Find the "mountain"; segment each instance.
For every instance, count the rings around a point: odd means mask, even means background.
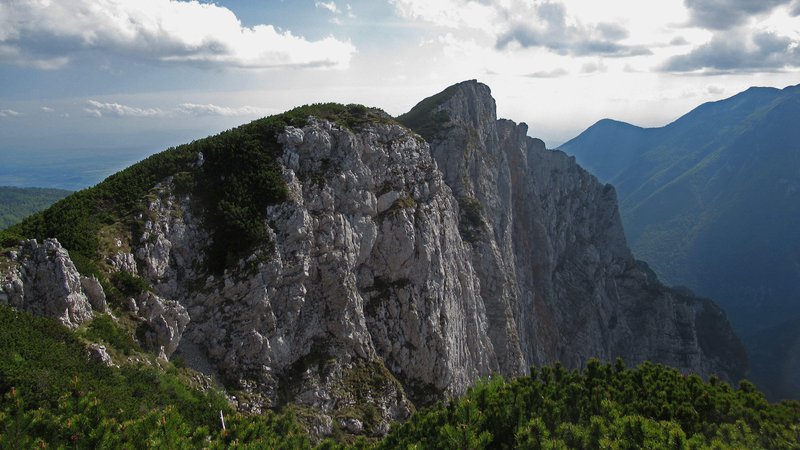
[[[224,386],[238,410],[255,413],[275,408],[292,408],[317,437],[340,433],[384,435],[392,422],[407,419],[416,407],[464,394],[478,378],[498,372],[510,378],[528,373],[530,366],[558,362],[569,368],[583,368],[592,356],[606,361],[621,357],[633,365],[648,359],[707,377],[738,381],[747,366],[744,353],[723,312],[714,303],[662,285],[643,263],[635,261],[626,245],[613,187],[602,184],[563,153],[546,150],[542,141],[527,136],[527,126],[498,118],[488,86],[468,80],[427,99],[397,119],[365,106],[326,104],[306,106],[154,155],[91,188],[74,194],[0,234],[0,244],[10,247],[0,265],[5,275],[0,302],[53,318],[78,331],[110,309],[141,347],[164,360],[180,360]]]
[[[33,188],[23,188],[4,186],[0,186],[0,230],[4,229],[14,224],[19,222],[26,216],[42,210],[70,194],[70,191],[55,189]]]
[[[800,85],[783,89],[753,88],[725,100],[703,104],[666,127],[646,129],[608,120],[601,121],[561,147],[601,179],[614,185],[619,193],[621,213],[630,245],[637,256],[649,262],[656,273],[668,283],[688,286],[700,295],[714,298],[727,312],[734,326],[742,336],[751,336],[777,326],[788,318],[800,315],[800,144],[800,129],[796,125],[800,112]],[[758,345],[750,345],[750,354],[755,355],[765,350]],[[799,396],[800,391],[794,390],[779,394]],[[776,387],[766,381],[762,386],[768,389]]]

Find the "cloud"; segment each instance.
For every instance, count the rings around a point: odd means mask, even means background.
[[[789,4],[793,0],[684,0],[684,4],[689,10],[692,24],[716,30],[725,30],[746,23],[752,16],[768,13],[779,6]]]
[[[114,102],[101,102],[94,100],[88,100],[84,112],[90,116],[99,118],[103,117],[130,118],[151,118],[185,116],[199,117],[204,116],[222,116],[226,117],[243,116],[262,116],[276,112],[275,110],[250,106],[228,107],[211,104],[183,103],[176,108],[168,110],[157,108],[141,108]]]
[[[337,14],[341,12],[338,8],[335,2],[333,1],[328,2],[316,1],[315,4],[316,7],[326,9],[332,13]]]
[[[91,116],[100,118],[105,116],[118,117],[157,117],[164,116],[165,112],[159,109],[149,108],[141,108],[133,107],[117,103],[106,103],[93,100],[87,100],[87,106],[83,111]]]
[[[9,118],[18,117],[22,115],[23,114],[19,112],[11,109],[2,109],[4,110],[0,110],[0,118]]]
[[[525,48],[544,48],[558,54],[579,56],[596,55],[619,57],[651,54],[650,50],[642,46],[629,45],[622,42],[629,36],[628,30],[616,23],[585,24],[569,16],[563,3],[553,1],[529,2],[510,0],[503,2],[484,2],[472,0],[444,0],[440,1],[416,0],[390,0],[400,16],[412,19],[425,21],[439,26],[451,28],[469,28],[481,30],[493,38],[497,49],[509,49],[517,46]]]
[[[516,21],[508,31],[499,36],[496,46],[501,49],[515,43],[525,47],[542,47],[562,55],[574,55],[578,56],[599,55],[617,57],[642,55],[651,53],[646,47],[624,45],[619,42],[628,36],[627,30],[617,24],[603,23],[592,25],[585,25],[576,21],[568,21],[567,11],[563,4],[549,2],[540,4],[533,12],[533,17],[529,17],[522,21]]]
[[[584,63],[581,68],[581,73],[587,74],[592,73],[607,72],[608,68],[603,62],[602,60],[598,61],[592,61]]]
[[[488,5],[479,1],[469,0],[441,0],[437,1],[425,0],[388,0],[394,6],[399,15],[408,19],[419,20],[450,28],[459,28],[464,27],[483,30],[489,32],[492,28],[492,22],[497,20],[500,6],[495,4]]]
[[[660,69],[671,72],[683,72],[702,71],[710,73],[715,73],[741,70],[768,71],[800,66],[800,49],[797,42],[785,36],[781,36],[771,32],[757,32],[749,34],[743,30],[736,30],[715,33],[709,42],[694,49],[690,53],[673,57],[667,60]]]
[[[688,45],[691,43],[683,36],[675,36],[669,43],[669,45],[674,46],[679,46]]]
[[[532,78],[556,78],[569,74],[566,70],[562,68],[557,68],[552,70],[546,71],[538,71],[524,75],[527,77]]]
[[[51,107],[45,106],[41,107],[41,109],[42,113],[51,113],[55,112],[55,109]]]
[[[717,85],[708,85],[706,89],[706,92],[713,95],[719,95],[724,94],[725,90],[725,88]]]
[[[129,58],[161,63],[190,64],[205,67],[231,67],[249,69],[265,69],[290,67],[346,68],[357,49],[348,41],[342,41],[330,36],[313,42],[267,24],[244,27],[232,11],[220,6],[196,1],[156,0],[125,1],[121,0],[60,0],[43,1],[0,2],[0,61],[49,70],[62,68],[81,55],[94,52],[108,53]]]
[[[184,103],[178,106],[177,112],[183,114],[194,116],[245,116],[266,115],[275,111],[265,108],[261,108],[249,106],[235,107],[226,107],[209,104]]]

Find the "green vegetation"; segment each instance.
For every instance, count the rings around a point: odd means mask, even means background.
[[[39,448],[41,442],[59,448],[230,448],[246,442],[245,448],[309,448],[311,442],[302,427],[289,415],[266,414],[258,417],[243,416],[234,412],[222,395],[213,391],[203,392],[189,388],[186,371],[168,364],[162,370],[152,359],[151,355],[142,354],[129,335],[108,316],[99,316],[86,329],[73,333],[54,321],[0,306],[0,442],[0,448]],[[122,361],[116,361],[121,367],[111,368],[89,360],[81,336],[110,345],[113,353],[136,354],[138,358],[151,361],[145,365],[129,365]],[[219,416],[221,410],[225,416],[228,432],[221,431]]]
[[[71,332],[53,320],[37,317],[0,305],[0,392],[7,393],[13,387],[31,408],[57,409],[57,400],[68,392],[90,392],[105,405],[108,416],[121,420],[130,420],[150,410],[173,405],[192,425],[216,424],[215,410],[227,408],[227,402],[219,395],[204,394],[187,388],[176,371],[164,372],[152,365],[124,365],[117,369],[88,361],[84,343],[76,333]],[[138,348],[128,335],[108,318],[96,318],[84,333],[87,338],[99,340],[121,351],[135,352]],[[151,355],[140,354],[139,359],[149,359]]]
[[[402,124],[411,129],[428,141],[436,140],[440,133],[447,125],[450,121],[450,115],[445,111],[441,110],[434,112],[435,109],[450,99],[458,90],[460,84],[456,84],[439,93],[425,99],[421,101],[408,112],[397,117],[397,120]]]
[[[124,295],[130,297],[135,296],[147,291],[151,291],[151,288],[147,282],[142,278],[123,270],[121,270],[112,274],[110,278],[113,285]]]
[[[703,448],[800,449],[800,402],[769,404],[751,383],[744,381],[737,390],[713,377],[706,383],[696,376],[686,376],[674,369],[648,363],[634,369],[626,369],[621,361],[608,366],[591,359],[584,371],[568,371],[559,365],[534,369],[531,375],[508,382],[498,377],[482,381],[463,397],[446,406],[439,406],[419,413],[406,423],[394,429],[377,447],[383,449],[405,448],[446,449],[456,448],[587,449],[696,449]]]
[[[101,230],[112,226],[134,235],[141,225],[141,214],[147,215],[144,202],[156,184],[172,176],[179,191],[193,192],[212,236],[208,249],[209,270],[220,272],[245,251],[257,246],[269,246],[265,210],[266,206],[285,201],[287,192],[277,160],[282,148],[275,138],[287,125],[304,126],[309,116],[330,120],[344,127],[357,128],[369,123],[394,121],[390,116],[379,110],[362,106],[326,103],[302,106],[281,114],[261,119],[220,134],[161,152],[109,177],[100,184],[73,194],[47,209],[0,233],[0,246],[10,246],[22,238],[44,239],[54,236],[68,250],[82,272],[99,275],[98,266],[104,249]],[[203,165],[197,164],[200,152],[203,156]]]
[[[477,199],[470,197],[462,197],[458,199],[460,213],[459,222],[459,231],[464,241],[472,243],[479,241],[482,235],[486,230],[482,216],[482,207],[480,203]]]
[[[83,336],[87,339],[93,342],[103,343],[110,348],[123,352],[124,355],[129,355],[136,352],[141,352],[140,346],[124,328],[108,315],[105,314],[101,315],[96,315],[83,332]]]
[[[23,218],[29,215],[42,210],[70,194],[70,191],[58,189],[32,188],[25,188],[0,186],[0,230],[4,229],[23,220]]]
[[[499,377],[482,380],[463,397],[445,405],[439,404],[415,414],[408,422],[395,426],[387,437],[380,440],[338,435],[340,441],[326,440],[316,445],[321,449],[422,449],[480,448],[565,449],[668,449],[742,448],[753,449],[800,449],[800,402],[769,404],[751,383],[744,381],[737,390],[713,377],[708,382],[650,362],[630,370],[619,361],[613,365],[591,360],[583,371],[568,371],[559,365],[532,369],[531,375],[508,382]],[[86,329],[73,333],[53,321],[0,306],[0,448],[35,448],[43,445],[59,448],[262,448],[293,449],[314,448],[313,441],[297,417],[304,414],[303,408],[289,407],[280,413],[270,412],[255,417],[234,412],[222,396],[214,391],[202,392],[188,388],[187,371],[171,365],[132,366],[119,359],[120,368],[110,368],[88,360],[81,336],[145,358],[128,334],[107,315],[95,319]],[[380,363],[376,366],[356,366],[346,377],[343,396],[352,396],[364,385],[380,392],[393,377]],[[376,423],[378,413],[369,406],[353,412],[366,424]],[[227,429],[222,431],[218,412],[223,411]]]

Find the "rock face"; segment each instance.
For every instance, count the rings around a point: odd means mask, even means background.
[[[632,257],[625,240],[613,187],[599,182],[562,152],[547,150],[542,141],[527,136],[527,125],[496,119],[495,104],[488,87],[473,81],[451,87],[434,107],[422,106],[429,110],[412,110],[409,115],[439,117],[440,126],[431,141],[431,152],[461,205],[462,233],[470,243],[471,259],[481,282],[481,296],[488,312],[489,330],[502,372],[512,374],[523,372],[528,365],[560,361],[570,367],[581,367],[590,356],[608,360],[619,356],[633,364],[649,359],[706,376],[716,373],[735,381],[743,374],[745,359],[741,345],[730,329],[723,314],[713,303],[665,288]]]
[[[205,249],[212,235],[191,192],[179,194],[173,178],[165,180],[153,188],[139,217],[142,226],[105,261],[109,268],[142,276],[153,288],[130,301],[130,310],[150,327],[139,338],[166,355],[181,354],[196,369],[218,377],[236,392],[239,409],[255,412],[291,402],[310,412],[311,429],[324,436],[336,427],[354,433],[385,434],[391,421],[408,418],[414,406],[461,393],[480,376],[498,372],[511,376],[525,373],[530,365],[558,361],[575,368],[593,356],[609,359],[620,356],[633,363],[649,359],[706,375],[737,378],[742,368],[736,340],[719,310],[712,304],[666,289],[630,256],[619,220],[614,189],[600,184],[562,153],[547,151],[541,141],[526,137],[526,126],[496,119],[494,102],[486,86],[469,81],[449,89],[416,113],[432,144],[391,119],[360,123],[356,129],[311,117],[303,128],[286,127],[277,139],[283,150],[279,162],[289,194],[287,202],[263,208],[270,238],[219,274],[208,273]]]
[[[138,338],[145,347],[167,357],[171,356],[177,348],[184,331],[190,319],[185,307],[174,300],[168,300],[149,292],[143,292],[135,298],[136,314],[142,321]]]
[[[54,239],[47,239],[41,244],[34,240],[25,241],[18,252],[12,252],[8,255],[12,265],[3,271],[2,290],[0,290],[0,302],[38,315],[54,318],[69,328],[76,328],[93,317],[91,302],[103,308],[105,304],[105,297],[94,291],[96,280],[84,277],[78,273],[66,250]]]
[[[288,128],[278,139],[285,146],[282,162],[291,200],[268,209],[274,247],[260,249],[221,276],[204,277],[199,291],[174,280],[192,281],[197,274],[188,268],[199,267],[204,253],[192,247],[203,233],[188,203],[180,204],[165,184],[161,196],[149,206],[152,219],[145,223],[146,234],[136,253],[141,272],[161,295],[181,298],[191,317],[186,338],[203,348],[216,369],[232,384],[253,393],[248,409],[279,404],[289,399],[325,412],[343,409],[342,401],[331,392],[351,392],[354,398],[372,397],[369,403],[380,411],[380,419],[365,422],[360,417],[340,417],[347,426],[386,431],[387,421],[406,418],[412,409],[398,378],[413,395],[459,394],[477,377],[497,369],[476,277],[458,231],[457,205],[435,164],[425,143],[409,130],[396,124],[372,124],[356,133],[323,121],[312,120],[304,129]],[[375,389],[351,384],[367,371]]]

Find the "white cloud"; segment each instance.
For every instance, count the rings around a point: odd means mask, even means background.
[[[94,100],[88,100],[83,111],[90,116],[98,118],[104,117],[155,118],[186,116],[198,117],[203,116],[220,116],[227,117],[250,116],[262,116],[277,112],[272,109],[249,106],[228,107],[211,104],[182,103],[176,108],[167,110],[159,108],[144,108],[131,106],[115,102],[102,102]]]
[[[789,4],[792,0],[760,0],[756,1],[750,0],[684,0],[685,5],[690,10],[692,23],[701,26],[717,30],[726,30],[747,22],[755,16],[768,13],[781,5]]]
[[[647,49],[641,46],[623,43],[629,36],[628,29],[613,21],[586,23],[568,11],[564,3],[551,1],[535,1],[507,0],[488,3],[474,0],[390,0],[400,15],[405,18],[424,21],[442,27],[480,30],[493,39],[498,49],[519,48],[544,48],[558,54],[578,55],[635,56],[650,53]]]
[[[441,0],[437,1],[423,0],[389,0],[395,7],[398,13],[403,17],[414,20],[420,20],[444,27],[455,28],[467,27],[491,32],[494,28],[493,24],[498,18],[498,6],[487,5],[478,1],[468,0]]]
[[[68,64],[79,55],[88,52],[104,52],[147,61],[190,64],[203,66],[260,69],[287,67],[317,67],[346,68],[356,50],[352,43],[329,36],[314,42],[267,24],[245,27],[230,9],[197,1],[151,0],[126,1],[122,0],[28,0],[0,3],[0,60],[43,69],[58,69]]]
[[[265,108],[260,108],[251,106],[231,107],[226,107],[209,104],[184,103],[178,106],[177,112],[188,115],[195,116],[224,116],[228,117],[237,116],[243,116],[266,115],[275,111]]]
[[[340,11],[334,1],[324,2],[320,1],[316,1],[315,4],[316,7],[325,9],[331,12],[332,13],[336,14],[340,13]]]
[[[11,109],[2,109],[4,110],[0,110],[0,117],[5,118],[18,117],[22,115],[23,114],[19,112]]]
[[[117,103],[112,103],[100,102],[93,100],[87,100],[87,106],[83,111],[91,116],[100,118],[105,116],[118,117],[157,117],[164,116],[165,112],[159,109],[149,108],[143,108],[133,107]]]
[[[399,16],[426,24],[461,41],[473,41],[486,48],[491,43],[496,51],[519,59],[532,56],[555,55],[565,57],[557,66],[578,66],[579,70],[569,69],[570,73],[618,72],[622,65],[613,63],[612,58],[624,62],[637,71],[693,72],[711,75],[741,71],[764,72],[800,69],[800,0],[766,0],[760,3],[743,0],[673,0],[658,2],[643,2],[639,0],[614,0],[610,2],[599,2],[595,0],[469,0],[389,0]],[[532,72],[541,76],[556,72],[551,67]],[[604,58],[608,66],[598,66],[594,61],[598,57]]]
[[[730,72],[782,70],[794,67],[800,67],[800,41],[789,36],[782,35],[769,31],[759,31],[753,32],[747,29],[735,28],[734,29],[716,32],[710,41],[693,49],[688,53],[674,56],[668,59],[662,66],[663,70],[675,72],[703,72],[712,74]]]
[[[50,113],[55,112],[55,109],[51,107],[47,106],[44,106],[40,108],[43,113]]]
[[[558,78],[568,74],[569,72],[562,68],[557,68],[551,70],[537,71],[524,75],[530,78]]]

